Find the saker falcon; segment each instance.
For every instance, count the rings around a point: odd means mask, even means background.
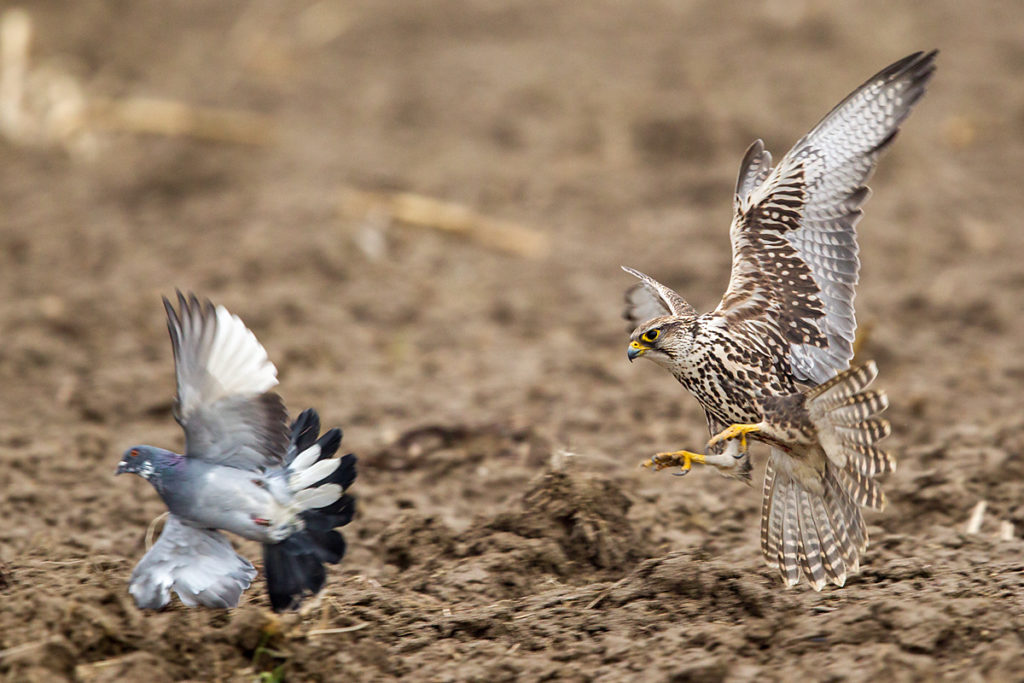
[[[894,469],[894,461],[873,444],[888,433],[889,425],[877,416],[887,405],[884,393],[866,390],[876,373],[873,364],[849,371],[856,326],[853,302],[860,269],[855,229],[869,191],[865,185],[884,149],[889,145],[934,73],[936,52],[915,53],[882,70],[848,96],[790,150],[775,167],[760,139],[750,146],[742,162],[734,198],[734,215],[730,231],[733,259],[728,288],[716,310],[701,315],[677,293],[636,270],[624,268],[641,281],[627,292],[625,317],[635,326],[628,349],[629,360],[645,357],[668,369],[703,406],[712,437],[707,454],[679,451],[658,454],[644,464],[660,469],[680,465],[684,474],[694,462],[710,464],[749,481],[750,463],[746,451],[746,437],[770,443],[762,512],[761,547],[766,561],[780,572],[788,587],[798,583],[802,573],[817,591],[829,582],[842,586],[849,572],[856,572],[868,539],[859,505],[881,507],[885,502],[872,476]]]

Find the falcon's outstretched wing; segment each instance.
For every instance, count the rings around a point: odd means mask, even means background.
[[[696,312],[691,305],[675,292],[647,275],[629,267],[622,266],[623,270],[639,279],[641,281],[626,291],[626,307],[622,316],[629,321],[634,328],[643,323],[654,318],[666,315],[695,316]]]
[[[179,314],[168,300],[164,299],[176,367],[177,389],[175,416],[186,433],[186,455],[233,467],[248,469],[282,464],[289,441],[286,409],[280,397],[268,391],[277,384],[276,369],[254,335],[237,316],[232,315],[222,306],[215,307],[209,302],[202,303],[193,295],[187,298],[178,292]]]
[[[198,605],[220,608],[235,607],[257,572],[250,562],[237,554],[226,537],[215,530],[198,529],[184,524],[176,515],[168,515],[162,534],[132,572],[129,590],[139,607],[145,609],[159,609],[169,602],[171,588],[175,590],[185,605],[190,607]]]
[[[859,268],[855,227],[869,191],[865,185],[880,155],[892,140],[934,72],[936,51],[912,54],[879,72],[840,103],[773,168],[760,140],[747,151],[739,176],[731,234],[733,262],[729,287],[715,312],[734,322],[756,320],[768,324],[788,346],[788,353],[795,378],[810,383],[822,383],[849,366],[856,324],[853,303]]]

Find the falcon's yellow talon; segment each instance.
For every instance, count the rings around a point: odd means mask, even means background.
[[[761,430],[758,424],[733,424],[712,437],[708,443],[708,448],[719,442],[739,437],[741,440],[741,447],[744,452],[747,448],[747,434],[755,433]]]
[[[702,454],[692,453],[688,451],[681,450],[679,451],[658,453],[640,464],[646,468],[650,468],[656,471],[676,466],[680,467],[684,473],[690,470],[693,462],[705,464],[705,456]]]

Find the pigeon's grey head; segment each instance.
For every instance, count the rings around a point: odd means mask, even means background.
[[[168,450],[146,445],[139,445],[126,450],[114,475],[119,475],[123,473],[133,473],[147,480],[151,480],[154,475],[159,475],[166,467],[177,464],[183,457]]]

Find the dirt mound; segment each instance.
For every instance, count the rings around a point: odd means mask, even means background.
[[[563,471],[549,471],[540,478],[509,511],[500,514],[483,524],[471,534],[477,540],[469,542],[473,548],[488,549],[504,532],[526,539],[544,539],[555,544],[560,551],[559,560],[552,567],[560,576],[584,575],[592,580],[600,576],[601,571],[619,572],[634,565],[637,560],[649,556],[653,545],[634,529],[628,513],[632,504],[613,480],[602,477],[573,476]]]
[[[652,544],[635,531],[627,513],[632,503],[611,479],[550,470],[536,479],[523,496],[510,501],[502,512],[475,520],[468,529],[458,534],[436,517],[405,513],[388,526],[380,537],[385,562],[397,567],[401,580],[446,600],[505,599],[527,596],[547,580],[580,584],[617,576],[653,551]],[[445,574],[445,582],[435,581],[438,574]]]

